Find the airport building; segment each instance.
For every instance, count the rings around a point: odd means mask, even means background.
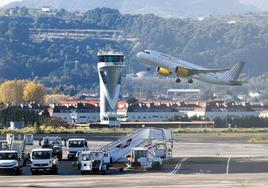
[[[248,116],[257,117],[261,117],[262,112],[266,110],[264,109],[267,109],[267,106],[265,106],[262,104],[244,103],[232,102],[228,102],[220,100],[212,100],[214,101],[210,101],[206,102],[206,107],[205,116],[210,119],[220,118],[223,119],[227,117],[227,116],[232,117],[243,117]]]
[[[98,66],[98,70],[100,85],[100,123],[103,124],[111,126],[120,126],[120,121],[118,121],[117,116],[117,101],[119,97],[121,84],[121,72],[124,66],[123,62],[124,60],[124,54],[111,51],[107,51],[109,52],[99,52],[98,55],[99,61]]]
[[[212,120],[217,118],[236,117],[250,116],[259,117],[268,117],[267,112],[268,107],[262,104],[239,103],[235,102],[227,102],[218,100],[206,101],[187,101],[165,100],[155,100],[133,101],[119,100],[116,105],[117,111],[117,118],[122,122],[157,122],[180,121],[182,116],[189,118],[198,117],[202,119],[208,119]],[[52,107],[50,109],[51,116],[62,118],[69,123],[95,123],[100,121],[100,101],[96,99],[95,100],[73,101],[62,101],[61,105]]]

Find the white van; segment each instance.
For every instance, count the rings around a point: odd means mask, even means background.
[[[2,150],[4,151],[0,151],[0,173],[7,173],[5,174],[13,173],[17,175],[21,174],[22,168],[24,162],[23,160],[17,151],[13,150]]]
[[[50,173],[57,174],[58,170],[58,159],[54,156],[51,154],[53,153],[52,149],[33,149],[31,153],[31,171],[33,175],[38,173],[41,172],[48,172]]]
[[[77,157],[77,153],[79,152],[86,151],[88,150],[87,141],[86,139],[69,139],[67,142],[67,158],[69,159],[73,159]]]

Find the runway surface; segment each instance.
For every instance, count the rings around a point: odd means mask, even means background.
[[[144,187],[148,188],[151,187],[167,187],[171,188],[175,187],[188,188],[201,188],[203,187],[208,188],[223,187],[227,187],[234,188],[232,187],[245,188],[245,187],[252,188],[250,187],[259,188],[264,188],[268,186],[268,174],[249,174],[245,176],[244,174],[225,175],[219,174],[221,175],[184,175],[176,174],[174,175],[158,173],[144,173],[142,174],[110,175],[102,176],[98,175],[92,176],[51,176],[17,177],[12,177],[0,178],[0,183],[2,187],[93,187],[116,187]]]

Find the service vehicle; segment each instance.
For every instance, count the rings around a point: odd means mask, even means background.
[[[60,159],[61,160],[63,155],[62,148],[62,140],[61,138],[57,136],[56,137],[46,136],[48,137],[44,137],[40,143],[41,147],[44,148],[49,148],[53,150],[53,156],[57,156],[59,160]]]
[[[170,142],[170,146],[168,142],[157,142],[159,143],[155,143],[153,146],[145,147],[133,147],[131,150],[131,155],[128,156],[128,165],[127,163],[128,168],[139,168],[144,170],[153,169],[157,169],[161,168],[162,165],[164,160],[172,157],[172,154],[173,142]]]
[[[154,155],[157,153],[152,152],[151,149],[144,147],[137,147],[132,149],[130,158],[127,159],[129,160],[128,167],[131,168],[139,168],[144,170],[153,169],[158,169],[162,166],[164,158],[163,158],[160,156]]]
[[[5,173],[10,174],[10,173],[18,175],[21,174],[22,168],[24,164],[24,162],[21,155],[16,151],[14,150],[1,150],[0,153],[0,171],[1,173]]]
[[[33,175],[34,175],[41,172],[45,172],[53,174],[57,174],[58,172],[58,158],[55,156],[53,156],[53,150],[51,149],[49,149],[45,148],[47,149],[36,149],[32,150],[31,155],[31,171]]]
[[[33,145],[34,140],[33,135],[34,134],[26,134],[25,136],[24,134],[24,139],[25,145]]]
[[[106,173],[108,169],[108,165],[110,162],[110,157],[108,153],[106,153],[99,151],[86,151],[79,154],[79,166],[81,174],[92,173],[97,173],[106,174]]]
[[[69,139],[67,142],[67,158],[70,159],[68,160],[73,159],[78,157],[78,153],[83,151],[87,151],[88,149],[87,141],[86,139],[76,138],[72,138],[74,139]]]
[[[166,129],[148,128],[143,129],[139,129],[133,133],[123,137],[118,140],[107,145],[95,151],[86,151],[79,153],[77,164],[80,169],[81,174],[90,173],[100,173],[104,174],[111,168],[115,168],[121,171],[127,166],[128,162],[128,158],[130,158],[132,149],[137,147],[141,147],[145,150],[149,149],[153,151],[160,143],[166,144],[169,143],[173,143],[173,136],[171,130]],[[152,165],[162,165],[162,163],[165,153],[159,152],[154,154],[154,158],[152,160]],[[145,152],[142,157],[153,158]],[[146,169],[148,165],[141,162],[144,162],[139,158],[140,162]],[[157,147],[162,150],[164,148]],[[134,155],[131,156],[134,158]],[[168,149],[171,150],[171,148]]]

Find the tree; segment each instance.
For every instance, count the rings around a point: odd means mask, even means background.
[[[46,127],[58,128],[63,127],[67,128],[68,126],[68,124],[63,120],[59,118],[53,117],[49,117],[43,121],[42,125],[44,125]]]
[[[31,103],[35,103],[39,104],[44,103],[44,101],[46,93],[45,89],[43,84],[41,84],[33,82],[28,82],[24,89],[23,94],[23,98],[25,102]]]
[[[66,100],[69,98],[65,95],[59,94],[55,94],[51,95],[47,95],[46,100],[46,104],[59,103],[61,101]]]
[[[12,81],[7,81],[1,84],[0,89],[0,101],[6,104],[14,105],[18,105],[23,103],[23,91],[26,84],[26,82],[22,80],[17,80],[19,81],[14,80]]]

